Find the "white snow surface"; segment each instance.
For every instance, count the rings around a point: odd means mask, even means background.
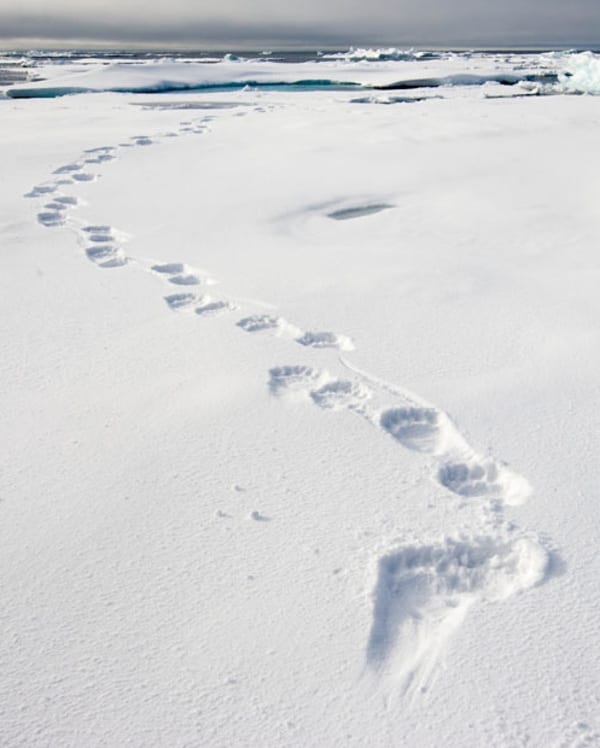
[[[10,746],[600,746],[599,461],[600,247],[598,134],[600,100],[594,97],[489,95],[486,85],[441,98],[391,106],[384,92],[359,105],[353,92],[238,91],[197,94],[85,94],[56,99],[0,100],[3,127],[0,240],[2,325],[0,490],[2,587],[0,744]],[[388,65],[351,59],[324,62],[344,76],[347,65]],[[437,76],[456,73],[452,58],[435,62]],[[226,61],[251,78],[258,63]]]

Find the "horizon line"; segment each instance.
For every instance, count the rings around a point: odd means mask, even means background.
[[[544,42],[516,43],[504,42],[494,43],[456,42],[452,43],[396,41],[350,42],[319,44],[308,42],[281,42],[275,44],[270,40],[246,43],[221,41],[216,42],[182,43],[172,42],[100,41],[73,40],[70,44],[62,40],[54,40],[34,38],[19,39],[19,44],[3,44],[0,38],[0,52],[19,52],[26,53],[31,51],[44,52],[123,52],[127,51],[170,52],[267,52],[271,54],[290,51],[303,52],[333,52],[348,51],[352,49],[384,49],[465,52],[493,52],[516,51],[534,53],[541,53],[547,51],[600,51],[600,41],[574,41],[570,43]]]

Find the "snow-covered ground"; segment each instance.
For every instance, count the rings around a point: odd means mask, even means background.
[[[600,746],[599,466],[600,247],[600,98],[557,94],[573,79],[591,91],[597,59],[589,55],[549,90],[546,83],[457,85],[410,91],[419,101],[404,104],[388,91],[246,89],[196,93],[96,93],[46,99],[2,99],[0,222],[2,328],[0,494],[3,635],[0,664],[0,743],[9,746]],[[496,62],[375,61],[370,86],[385,64],[387,82],[419,77],[494,74]],[[235,79],[191,63],[149,64],[148,79],[197,81]],[[120,86],[126,72],[92,67],[92,72],[45,70],[54,88],[86,75],[97,90]],[[547,72],[555,57],[507,60],[501,71]],[[317,63],[334,67],[372,64],[357,55]],[[257,63],[224,60],[255,81]]]

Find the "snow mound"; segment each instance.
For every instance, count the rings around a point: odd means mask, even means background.
[[[568,55],[566,68],[563,72],[559,74],[559,88],[565,93],[582,93],[596,95],[600,95],[600,55],[589,52]]]
[[[403,49],[392,47],[387,48],[350,48],[347,52],[322,55],[326,59],[337,59],[351,61],[414,61],[436,59],[442,58],[444,54],[425,50]]]

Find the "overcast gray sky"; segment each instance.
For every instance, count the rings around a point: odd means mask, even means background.
[[[481,46],[532,45],[591,45],[600,43],[600,0],[303,0],[299,2],[279,0],[110,0],[0,0],[0,46],[4,48],[56,44],[63,46],[111,44],[115,45],[182,46],[254,47],[267,44],[271,46],[335,46],[371,44],[420,44]]]

